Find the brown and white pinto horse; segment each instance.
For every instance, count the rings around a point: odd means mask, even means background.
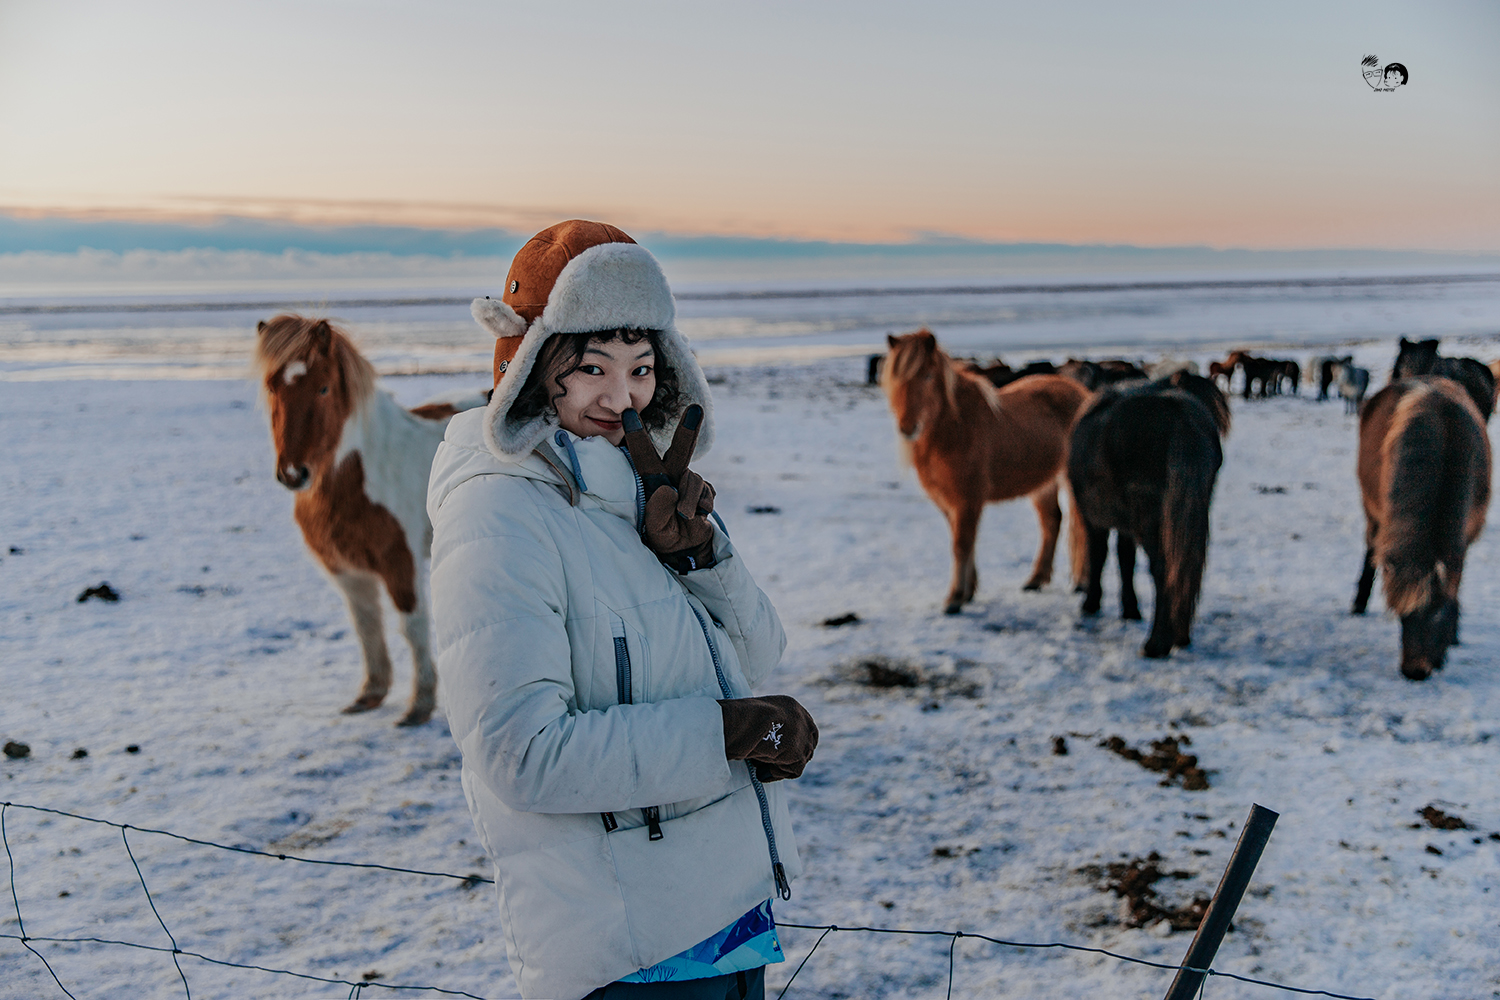
[[[954,569],[944,613],[955,614],[972,599],[978,584],[974,550],[980,516],[986,503],[1030,495],[1041,526],[1041,545],[1025,589],[1034,591],[1049,582],[1063,515],[1058,501],[1070,426],[1091,393],[1075,381],[1058,375],[1035,374],[996,390],[986,379],[960,368],[939,348],[933,334],[926,330],[888,339],[889,349],[881,380],[896,419],[904,453],[909,458],[925,491],[947,518],[952,534]],[[1070,531],[1074,583],[1082,582],[1086,558],[1081,531]]]
[[[392,667],[382,628],[379,590],[383,585],[399,615],[414,660],[414,691],[410,707],[397,725],[418,725],[428,721],[435,703],[436,674],[430,651],[428,610],[419,575],[423,560],[430,555],[431,527],[425,511],[426,487],[433,457],[453,413],[485,404],[486,394],[478,391],[451,401],[429,403],[409,411],[375,386],[376,372],[343,333],[324,320],[286,314],[259,323],[256,362],[270,416],[278,480],[295,493],[294,516],[310,549],[344,595],[362,648],[366,680],[357,698],[342,711],[354,714],[379,707],[392,684]]]
[[[1459,616],[1458,595],[1467,551],[1484,527],[1490,495],[1491,453],[1484,420],[1467,391],[1452,379],[1432,376],[1394,380],[1364,404],[1360,412],[1360,440],[1357,470],[1367,522],[1367,548],[1352,610],[1355,615],[1365,613],[1377,567],[1382,572],[1387,606],[1402,618],[1401,672],[1409,679],[1422,680],[1444,665],[1447,648],[1457,641]]]

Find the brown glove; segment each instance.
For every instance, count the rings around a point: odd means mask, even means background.
[[[781,694],[763,697],[720,700],[725,736],[726,758],[732,760],[745,760],[754,764],[757,774],[764,782],[799,777],[813,754],[818,741],[818,729],[811,715],[793,698]]]
[[[714,492],[712,486],[686,467],[695,447],[703,415],[702,407],[694,404],[686,408],[666,455],[659,456],[636,411],[628,409],[623,412],[624,441],[637,471],[641,477],[647,498],[642,529],[644,542],[662,562],[680,573],[713,566],[713,527],[707,516],[713,511]]]

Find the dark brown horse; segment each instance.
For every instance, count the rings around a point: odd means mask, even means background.
[[[1100,362],[1070,358],[1056,370],[1058,374],[1072,378],[1091,391],[1096,390],[1104,386],[1124,381],[1147,379],[1147,371],[1128,361],[1117,359],[1111,359]]]
[[[1042,542],[1025,589],[1036,590],[1049,582],[1062,521],[1058,495],[1069,429],[1089,393],[1072,380],[1053,375],[1032,375],[997,390],[980,376],[961,369],[939,347],[928,330],[891,338],[882,380],[907,454],[925,491],[947,518],[952,534],[954,569],[944,613],[956,614],[973,598],[977,585],[974,546],[984,504],[1029,495],[1038,513]],[[1072,537],[1075,582],[1082,578],[1083,548],[1075,533]]]
[[[1080,416],[1073,431],[1067,472],[1076,506],[1087,530],[1089,577],[1082,613],[1098,614],[1102,599],[1102,572],[1107,559],[1109,530],[1114,529],[1121,582],[1122,618],[1141,618],[1133,581],[1137,543],[1146,550],[1155,591],[1154,623],[1142,654],[1155,658],[1168,656],[1174,646],[1188,646],[1206,560],[1210,503],[1222,455],[1220,438],[1229,431],[1230,415],[1225,396],[1210,379],[1180,371],[1165,379],[1104,388]]]
[[[1395,380],[1370,398],[1361,410],[1358,474],[1367,522],[1365,557],[1352,610],[1356,615],[1365,613],[1377,567],[1382,571],[1387,606],[1402,618],[1402,674],[1419,681],[1443,666],[1448,646],[1457,641],[1459,613],[1458,595],[1467,549],[1483,530],[1490,493],[1491,454],[1484,422],[1470,397],[1456,382],[1440,376]]]
[[[1475,359],[1466,357],[1443,357],[1438,354],[1439,340],[1408,341],[1404,336],[1399,343],[1398,355],[1392,370],[1392,379],[1429,375],[1449,378],[1458,383],[1470,396],[1486,423],[1494,411],[1496,386],[1495,377],[1490,368]]]

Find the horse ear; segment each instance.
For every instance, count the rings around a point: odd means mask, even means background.
[[[264,335],[268,327],[267,323],[263,320],[257,322],[257,331],[258,335]]]
[[[887,335],[888,348],[893,348],[897,346],[898,341],[897,337],[892,334]]]
[[[327,320],[319,320],[312,328],[310,332],[313,342],[318,350],[323,353],[327,353],[331,346],[332,332]]]

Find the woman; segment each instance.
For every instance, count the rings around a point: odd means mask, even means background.
[[[714,491],[685,466],[712,442],[713,424],[708,384],[675,324],[672,296],[655,258],[615,227],[575,220],[542,231],[516,254],[502,300],[476,299],[473,314],[497,336],[494,393],[488,408],[456,416],[433,463],[428,504],[434,530],[432,585],[441,699],[463,758],[463,785],[478,832],[494,865],[508,956],[524,997],[696,999],[763,996],[763,966],[781,959],[769,903],[801,871],[785,802],[775,779],[798,776],[816,744],[816,726],[793,698],[750,696],[778,661],[786,640],[778,616],[711,515]]]

